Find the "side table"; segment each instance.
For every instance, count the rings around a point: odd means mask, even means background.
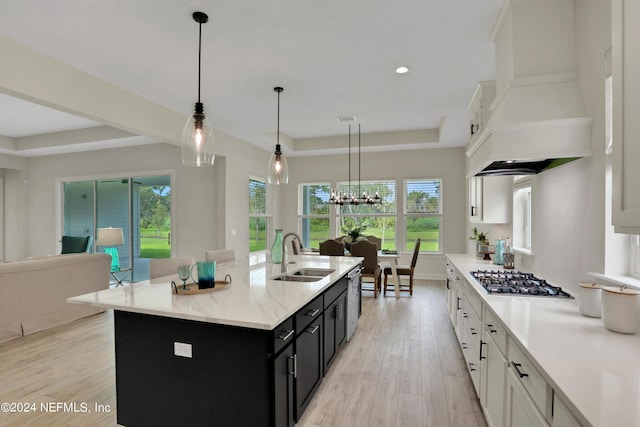
[[[113,270],[110,272],[112,277],[115,280],[112,282],[110,282],[110,286],[115,284],[115,287],[122,286],[123,286],[123,282],[126,278],[130,276],[132,272],[132,268],[122,268],[118,270]],[[120,276],[118,275],[121,274]]]

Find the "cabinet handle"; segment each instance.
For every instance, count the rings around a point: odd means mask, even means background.
[[[520,378],[522,378],[530,376],[526,373],[521,372],[519,369],[522,365],[513,361],[512,360],[511,364]]]
[[[307,329],[306,332],[310,334],[313,334],[319,329],[320,325],[316,325],[316,326],[311,329],[312,328]]]
[[[475,328],[470,328],[471,335],[477,335],[477,332]]]
[[[480,360],[486,359],[486,356],[483,356],[482,350],[484,345],[487,345],[487,343],[481,340],[480,342],[479,359]]]
[[[294,333],[296,331],[293,329],[291,330],[282,332],[278,337],[280,339],[284,341],[288,340]]]
[[[293,371],[289,371],[290,376],[291,375],[293,375],[294,378],[297,378],[297,355],[293,354],[295,355],[288,357],[289,360],[292,360],[293,364]]]
[[[447,278],[446,283],[446,289],[450,289],[449,280],[449,278]]]
[[[487,324],[487,329],[489,333],[497,333],[497,330],[493,329],[493,325],[491,324]]]
[[[469,366],[469,370],[472,372],[476,370],[474,367],[476,365],[473,363],[469,363],[468,366]]]
[[[473,216],[472,217],[476,215],[475,212],[476,208],[475,206],[471,206],[471,215],[469,216]]]
[[[468,318],[468,314],[465,312],[463,312],[463,318],[466,319]]]
[[[463,300],[459,297],[457,297],[457,310],[463,309],[462,308],[460,305],[460,302]]]
[[[336,306],[335,311],[335,315],[337,320],[342,320],[343,316],[343,306],[344,305],[340,304]]]
[[[319,309],[315,309],[315,310],[308,311],[306,315],[310,317],[315,317],[320,311]]]
[[[468,349],[467,343],[463,342],[461,344],[462,349],[464,350]]]

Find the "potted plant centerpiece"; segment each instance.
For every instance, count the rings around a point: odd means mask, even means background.
[[[478,231],[477,227],[473,227],[472,230],[473,235],[468,238],[471,240],[477,240],[476,247],[476,254],[478,257],[482,257],[484,252],[488,252],[488,248],[489,242],[487,235],[484,231]]]
[[[342,229],[346,236],[343,240],[346,249],[350,251],[350,244],[357,240],[364,239],[363,233],[366,227],[362,226],[355,226],[350,228],[346,227]]]

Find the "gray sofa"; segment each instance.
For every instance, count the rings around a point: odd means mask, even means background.
[[[67,303],[66,298],[109,288],[111,256],[107,254],[84,254],[69,254],[35,258],[0,264],[0,342],[6,341],[33,333],[103,311],[103,310],[86,306]]]

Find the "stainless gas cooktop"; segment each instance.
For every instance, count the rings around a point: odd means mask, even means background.
[[[521,295],[557,297],[572,298],[570,294],[563,290],[560,287],[549,284],[546,280],[538,278],[531,273],[527,273],[511,271],[478,270],[471,272],[473,276],[483,287],[488,292],[492,294]]]

